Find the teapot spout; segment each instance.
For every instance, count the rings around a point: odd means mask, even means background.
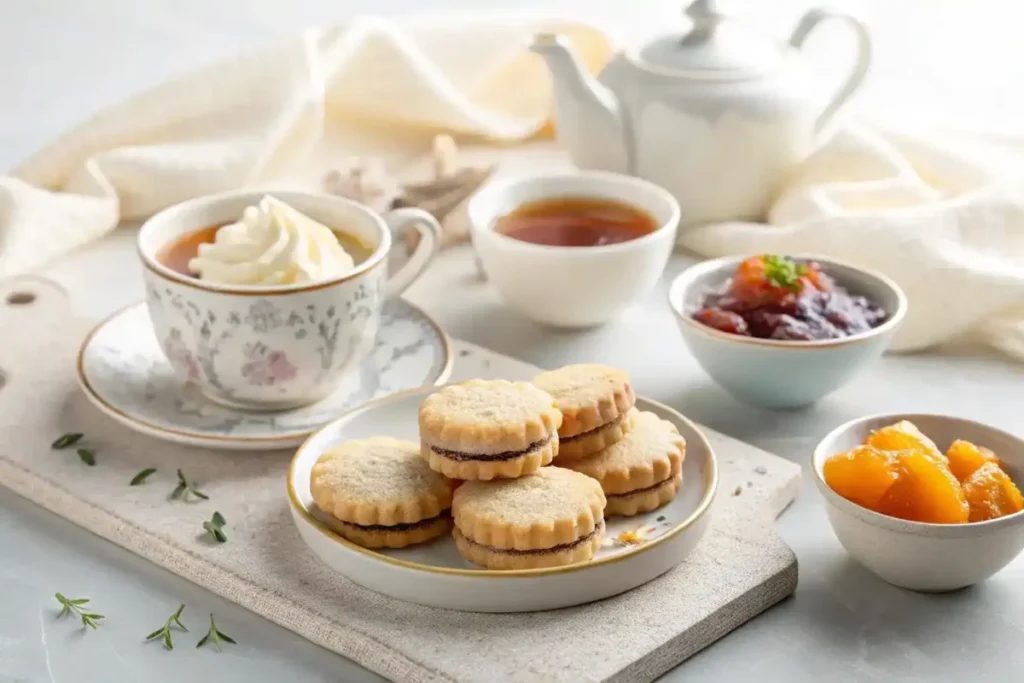
[[[593,169],[627,173],[634,173],[630,150],[631,146],[627,122],[619,101],[615,94],[590,74],[580,61],[569,41],[564,36],[553,34],[538,34],[529,48],[544,59],[552,76],[555,110],[555,126],[559,143],[568,151],[574,162],[580,169]]]

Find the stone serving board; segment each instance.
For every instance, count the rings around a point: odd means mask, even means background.
[[[549,612],[521,614],[472,614],[424,607],[384,597],[354,584],[323,566],[303,545],[289,515],[284,486],[290,452],[218,452],[165,443],[133,432],[102,416],[77,389],[74,367],[76,349],[89,326],[73,318],[65,291],[42,278],[24,277],[0,282],[0,329],[14,332],[0,337],[0,483],[51,511],[390,679],[403,682],[565,681],[650,681],[792,593],[797,583],[797,559],[773,529],[773,519],[791,502],[799,487],[799,466],[706,429],[719,460],[722,475],[710,530],[690,558],[677,569],[636,590],[601,602]],[[466,343],[456,342],[453,381],[474,377],[529,378],[537,368]],[[86,468],[76,457],[50,450],[56,435],[82,430],[97,453],[98,465]],[[187,504],[168,500],[179,467],[202,484],[211,501]],[[215,508],[231,521],[231,542],[220,546],[204,543],[200,530]],[[127,487],[132,475],[148,465],[159,469],[145,486]]]

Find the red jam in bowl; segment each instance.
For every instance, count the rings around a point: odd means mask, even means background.
[[[693,319],[712,328],[728,333],[757,338],[790,341],[806,341],[840,339],[863,333],[882,324],[887,318],[887,313],[876,303],[863,296],[852,295],[837,284],[814,262],[796,262],[783,256],[763,255],[749,258],[741,263],[732,277],[719,288],[706,294],[699,310],[692,314]]]

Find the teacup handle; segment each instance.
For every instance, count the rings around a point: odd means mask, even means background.
[[[392,235],[393,242],[398,241],[406,228],[412,225],[420,234],[421,238],[414,252],[407,262],[396,272],[389,277],[384,288],[384,297],[388,299],[399,295],[418,279],[439,252],[441,244],[441,225],[428,211],[416,208],[399,208],[386,215],[384,219]]]

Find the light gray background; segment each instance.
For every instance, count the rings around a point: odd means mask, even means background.
[[[370,681],[375,676],[0,490],[0,683],[19,681]],[[797,595],[668,674],[671,681],[781,681],[1012,680],[1024,661],[1023,559],[983,585],[950,595],[924,596],[888,587],[848,560],[829,529],[819,497],[806,476],[803,494],[779,522],[783,534],[799,556],[801,577]],[[763,412],[740,406],[707,380],[683,347],[664,305],[664,286],[616,324],[583,333],[552,333],[505,309],[491,289],[475,280],[467,251],[447,252],[408,296],[439,320],[451,334],[546,367],[583,359],[614,363],[630,371],[642,393],[669,403],[714,428],[806,465],[813,445],[835,424],[866,413],[887,411],[944,412],[985,421],[1010,431],[1020,431],[1024,367],[968,349],[886,359],[846,388],[809,411],[790,413]],[[358,12],[495,8],[492,3],[463,0],[215,0],[0,0],[0,168],[6,169],[57,134],[109,104],[208,61],[311,24],[338,21]],[[878,64],[859,103],[860,109],[1002,131],[1019,129],[1024,102],[1014,85],[1024,81],[1024,43],[1019,37],[1018,2],[1004,1],[877,0],[846,4],[870,19],[878,45]],[[129,231],[122,231],[44,271],[72,290],[78,312],[94,318],[143,296]],[[527,1],[519,6],[544,6],[613,22],[624,34],[642,36],[666,28],[679,10],[675,2],[624,3],[620,0]],[[210,610],[240,645],[220,653],[193,649],[194,637],[181,637],[174,653],[140,641],[183,601],[194,632]],[[83,635],[72,624],[55,620],[54,590],[89,598],[111,619],[98,631]],[[783,36],[806,3],[787,0],[768,2],[721,3],[750,13],[759,26]],[[840,69],[842,41],[822,38],[813,45],[821,71]],[[686,264],[679,256],[670,264],[666,281]]]

